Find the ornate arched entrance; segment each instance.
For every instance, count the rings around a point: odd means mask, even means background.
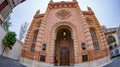
[[[56,35],[55,46],[55,55],[59,64],[59,65],[63,66],[64,64],[66,66],[67,64],[67,66],[71,64],[72,63],[74,63],[74,49],[72,35],[72,31],[70,27],[65,25],[58,27],[56,31]]]

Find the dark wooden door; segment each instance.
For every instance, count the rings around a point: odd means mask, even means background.
[[[62,48],[60,51],[60,65],[69,65],[69,52],[68,48]]]

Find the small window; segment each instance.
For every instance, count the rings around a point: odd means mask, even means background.
[[[115,51],[115,55],[118,55],[119,53],[119,49],[116,49]]]
[[[109,49],[112,50],[113,48],[113,46],[110,46]]]
[[[42,49],[42,50],[46,50],[46,44],[43,44]]]
[[[45,61],[45,55],[40,55],[40,61]]]
[[[117,47],[117,44],[115,44],[114,47]]]
[[[85,50],[86,48],[86,47],[85,43],[82,43],[82,49]]]
[[[82,55],[82,61],[88,61],[88,55]]]

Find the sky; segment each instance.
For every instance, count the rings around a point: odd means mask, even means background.
[[[83,10],[87,10],[87,6],[91,7],[95,14],[98,20],[101,25],[105,25],[107,27],[118,27],[120,24],[120,0],[77,0],[82,11]],[[40,9],[40,13],[45,13],[47,6],[50,0],[26,0],[26,1],[22,3],[14,8],[11,14],[11,19],[10,21],[12,22],[12,26],[10,28],[11,31],[15,31],[17,35],[17,39],[19,34],[21,24],[24,24],[26,22],[30,24],[28,25],[30,25],[34,15],[36,12],[36,11]],[[73,1],[71,0],[53,0],[54,2],[63,1]]]

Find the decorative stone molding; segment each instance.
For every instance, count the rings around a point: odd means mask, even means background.
[[[56,31],[58,31],[55,29],[57,29],[61,26],[67,26],[71,28],[72,29],[71,32],[73,41],[74,40],[73,44],[74,44],[74,50],[75,48],[74,53],[75,57],[73,58],[77,59],[75,61],[76,64],[78,61],[78,48],[76,47],[75,46],[78,46],[77,40],[75,39],[77,39],[76,36],[75,31],[76,33],[76,27],[74,26],[75,25],[70,22],[66,21],[61,21],[63,22],[59,22],[54,25],[51,30],[52,36],[51,37],[50,46],[54,47],[52,48],[54,49],[55,47]],[[51,52],[50,55],[53,55],[49,57],[52,58],[53,58],[54,54],[54,50],[50,50],[49,51]],[[54,61],[51,59],[50,59],[50,61]]]
[[[48,6],[50,9],[55,8],[73,8],[78,7],[77,3],[78,5],[78,2],[66,2],[62,1],[64,2],[59,2],[49,3],[49,6]]]
[[[62,20],[67,19],[71,16],[71,15],[70,11],[63,9],[59,10],[56,14],[56,17]]]

